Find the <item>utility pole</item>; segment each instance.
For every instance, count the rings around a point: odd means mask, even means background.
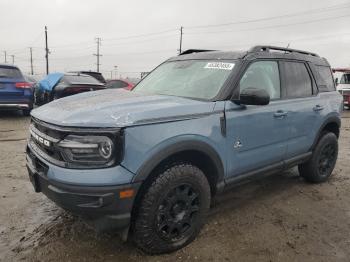
[[[8,52],[4,51],[4,62],[7,63],[7,53]]]
[[[46,25],[45,28],[45,51],[46,67],[46,74],[49,74],[49,62],[48,57],[49,53],[48,44],[47,27]]]
[[[114,67],[115,73],[115,79],[119,78],[118,77],[117,75],[118,71],[118,66],[115,65]]]
[[[183,30],[183,26],[181,26],[180,29],[180,46],[178,52],[179,50],[179,54],[181,54],[182,50],[182,44]]]
[[[32,47],[28,48],[30,49],[30,57],[31,71],[31,75],[34,75],[33,66],[32,50]]]
[[[12,59],[12,63],[14,66],[14,57],[16,56],[12,55],[11,54]]]
[[[97,68],[97,72],[99,72],[100,64],[100,58],[102,55],[101,56],[100,51],[101,39],[102,38],[99,37],[95,38],[97,45],[97,52],[96,54],[92,54],[97,57],[97,64],[96,62]]]

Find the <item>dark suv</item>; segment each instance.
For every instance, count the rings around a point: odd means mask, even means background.
[[[190,243],[198,234],[204,222],[212,198],[233,184],[266,174],[275,173],[297,165],[301,176],[307,181],[315,183],[322,182],[330,177],[337,159],[342,96],[336,91],[330,67],[327,61],[315,54],[297,50],[265,46],[257,46],[246,52],[194,51],[167,60],[148,75],[130,92],[119,89],[85,93],[55,101],[33,111],[30,129],[31,134],[27,148],[27,165],[30,178],[37,192],[42,192],[63,208],[94,220],[98,226],[112,226],[123,231],[123,237],[131,236],[138,247],[146,252],[154,254],[174,251]]]

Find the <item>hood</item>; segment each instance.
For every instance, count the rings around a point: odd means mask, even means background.
[[[192,118],[199,117],[212,112],[214,107],[215,102],[205,102],[189,99],[171,96],[155,95],[143,95],[121,89],[109,89],[100,91],[87,92],[53,101],[32,111],[32,116],[45,122],[61,126],[80,127],[121,127],[169,121],[173,121]]]

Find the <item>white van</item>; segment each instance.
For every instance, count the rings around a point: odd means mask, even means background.
[[[333,69],[336,86],[337,91],[338,91],[343,95],[344,103],[345,106],[350,107],[350,68],[348,69]]]

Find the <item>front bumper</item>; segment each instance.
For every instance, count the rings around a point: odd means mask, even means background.
[[[65,183],[54,179],[60,176],[59,175],[52,164],[48,163],[37,154],[27,145],[27,166],[29,177],[33,185],[36,192],[42,192],[59,206],[66,210],[90,220],[102,231],[112,229],[123,229],[129,226],[134,199],[141,183],[132,183],[117,185],[91,186],[83,183],[87,181],[82,181],[81,185]],[[73,177],[75,172],[81,178],[80,173],[85,173],[80,170],[75,170],[60,168],[58,172],[64,172],[66,169]],[[121,193],[126,191],[134,193],[126,197],[121,197]],[[95,172],[95,176],[99,177],[99,168],[88,172]]]
[[[27,109],[32,108],[32,104],[31,103],[25,104],[27,103],[0,103],[0,108],[5,109]]]

